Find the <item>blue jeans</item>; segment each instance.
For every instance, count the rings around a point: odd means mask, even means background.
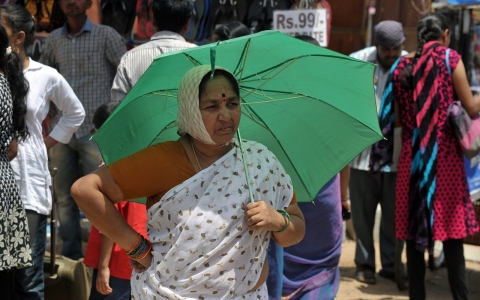
[[[130,280],[121,279],[110,275],[109,284],[112,289],[112,293],[108,295],[104,295],[99,293],[96,289],[96,281],[98,274],[98,269],[94,269],[93,274],[91,286],[91,291],[90,295],[89,300],[131,300],[131,289]]]
[[[43,271],[44,265],[44,259],[46,243],[46,234],[47,216],[39,214],[37,212],[30,210],[26,210],[27,217],[30,235],[30,246],[32,250],[33,266],[25,268],[17,269],[15,271],[15,293],[19,299],[26,300],[44,300],[44,288],[45,288]]]
[[[60,233],[63,243],[62,255],[75,260],[83,257],[81,241],[80,214],[79,208],[70,194],[71,185],[80,177],[96,170],[101,162],[101,155],[97,146],[93,140],[89,140],[92,136],[88,135],[79,139],[77,139],[74,135],[68,144],[63,144],[59,143],[50,149],[50,155],[51,165],[58,168],[54,184],[57,201],[57,213],[60,224]]]

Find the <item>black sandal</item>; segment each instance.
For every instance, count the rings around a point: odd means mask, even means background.
[[[362,271],[357,271],[355,279],[360,282],[368,284],[376,284],[376,281],[375,274],[372,270],[368,269],[366,269]]]

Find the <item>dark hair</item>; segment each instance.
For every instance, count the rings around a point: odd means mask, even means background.
[[[449,29],[449,24],[447,18],[443,14],[439,13],[429,13],[421,18],[418,24],[417,29],[417,33],[418,45],[416,53],[417,59],[421,54],[422,49],[425,43],[430,42],[428,41],[438,40],[446,29]]]
[[[0,68],[4,73],[8,81],[13,105],[13,128],[15,132],[15,137],[19,142],[25,140],[28,135],[28,130],[25,121],[25,117],[27,110],[26,101],[26,97],[29,88],[28,83],[24,77],[22,65],[18,54],[12,51],[10,54],[6,54],[6,50],[9,45],[9,41],[7,33],[4,27],[0,24]]]
[[[214,34],[218,36],[218,40],[223,41],[242,36],[248,35],[251,33],[249,29],[243,24],[237,21],[229,23],[225,24],[224,24],[218,27],[214,32]]]
[[[188,22],[194,12],[194,5],[192,0],[152,0],[152,8],[153,16],[156,28],[159,31],[166,30],[178,33],[182,32],[181,31]]]
[[[312,36],[306,35],[298,35],[294,37],[296,38],[312,44],[318,46],[320,46],[319,42],[314,38]]]
[[[35,30],[35,23],[33,18],[29,11],[23,7],[19,5],[11,4],[7,4],[3,5],[0,5],[0,19],[5,21],[7,25],[11,28],[13,33],[17,33],[21,31],[25,32],[25,36],[24,47],[26,48],[32,44],[33,42]]]
[[[103,104],[96,109],[93,116],[93,123],[96,129],[100,129],[100,128],[104,123],[119,104],[119,102],[117,101],[110,101],[104,104]]]
[[[438,40],[442,35],[446,29],[449,29],[449,23],[447,19],[443,14],[438,12],[435,12],[424,15],[419,21],[417,28],[417,38],[418,44],[414,59],[413,60],[413,64],[405,68],[405,69],[400,79],[403,86],[411,88],[413,87],[413,66],[421,55],[423,47],[427,42]]]
[[[226,71],[220,69],[216,69],[214,73],[214,77],[224,76],[230,83],[232,88],[238,97],[240,97],[240,91],[239,84],[235,77],[230,73]],[[205,90],[206,88],[206,84],[210,81],[211,72],[208,72],[202,79],[199,85],[199,100],[201,95]]]

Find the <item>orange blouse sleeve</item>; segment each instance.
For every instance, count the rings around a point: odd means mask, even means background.
[[[177,141],[156,144],[118,161],[108,166],[109,171],[112,177],[122,191],[124,196],[127,200],[147,197],[147,203],[154,199],[159,200],[167,191],[194,175],[195,173],[193,168],[189,162],[182,145]]]
[[[180,142],[176,141],[156,144],[149,147],[122,159],[108,166],[110,174],[121,190],[126,200],[142,198],[147,197],[147,209],[160,200],[167,191],[195,175],[195,171],[188,160],[184,149]],[[297,203],[295,191],[290,205]]]

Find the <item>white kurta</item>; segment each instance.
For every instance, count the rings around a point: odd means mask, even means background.
[[[48,165],[47,150],[43,140],[42,129],[42,122],[47,116],[51,100],[63,114],[59,121],[50,134],[51,137],[61,143],[68,143],[74,133],[83,122],[85,113],[82,105],[65,79],[54,69],[30,59],[29,67],[24,71],[24,75],[29,83],[29,90],[27,98],[27,106],[26,123],[30,134],[26,140],[18,145],[17,157],[10,162],[12,166],[19,188],[21,198],[25,208],[47,216],[52,208],[52,200],[49,188],[51,181]]]
[[[152,253],[153,257],[152,264],[144,273],[132,273],[132,299],[230,299],[234,298],[247,299],[268,299],[265,283],[259,290],[247,293],[257,282],[261,273],[271,233],[265,230],[249,231],[244,218],[243,205],[249,204],[249,195],[244,168],[239,148],[235,146],[232,150],[208,168],[167,192],[162,199],[148,210],[149,219],[147,226],[149,238],[153,245]],[[245,142],[246,157],[255,199],[265,201],[276,209],[282,209],[288,206],[293,196],[293,190],[290,178],[276,158],[265,146],[254,142]]]

